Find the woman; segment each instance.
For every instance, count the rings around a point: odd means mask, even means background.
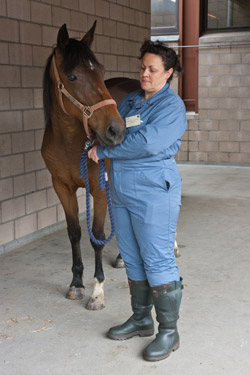
[[[168,357],[170,353],[179,348],[179,337],[177,329],[177,322],[182,293],[182,287],[174,252],[174,243],[181,198],[181,180],[174,156],[180,150],[181,138],[186,128],[186,113],[184,104],[180,97],[171,90],[169,84],[175,71],[181,72],[179,60],[174,50],[165,46],[160,42],[147,41],[142,45],[140,58],[141,62],[140,76],[141,90],[131,93],[125,97],[118,107],[120,114],[126,122],[126,135],[124,140],[120,145],[108,147],[96,146],[89,151],[88,156],[97,163],[99,159],[111,158],[110,174],[113,209],[116,227],[116,237],[120,253],[125,263],[129,284],[133,314],[124,324],[111,328],[108,333],[109,338],[117,340],[127,339],[136,335],[143,336],[151,336],[154,332],[154,328],[151,310],[154,304],[159,325],[159,332],[154,340],[143,352],[144,359],[150,361],[157,361]]]

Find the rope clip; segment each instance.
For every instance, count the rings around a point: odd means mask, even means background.
[[[95,140],[87,140],[85,143],[84,151],[85,150],[86,150],[90,149],[93,145]]]

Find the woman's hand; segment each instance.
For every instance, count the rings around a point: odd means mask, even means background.
[[[95,162],[98,163],[99,159],[97,155],[97,146],[93,146],[88,152],[88,158],[89,158]]]

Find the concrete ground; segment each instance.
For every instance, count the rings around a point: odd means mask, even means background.
[[[127,375],[148,374],[201,375],[246,375],[250,373],[250,194],[250,167],[193,165],[179,164],[183,182],[183,192],[182,205],[178,228],[178,241],[181,253],[178,263],[184,282],[183,300],[180,313],[179,328],[181,339],[181,348],[164,361],[154,363],[146,362],[142,359],[142,349],[153,339],[136,337],[126,341],[113,341],[106,338],[106,332],[110,326],[123,322],[130,314],[130,300],[124,269],[114,269],[111,265],[117,254],[115,239],[106,246],[103,259],[106,276],[105,292],[106,296],[106,308],[101,311],[89,311],[84,308],[92,287],[94,267],[94,257],[86,232],[86,222],[82,223],[83,231],[82,250],[85,267],[84,278],[86,289],[86,297],[80,301],[71,301],[64,298],[68,285],[71,280],[71,253],[66,230],[62,230],[31,243],[14,251],[0,256],[0,278],[1,282],[0,295],[0,375],[7,375],[86,375],[108,375],[112,374]]]

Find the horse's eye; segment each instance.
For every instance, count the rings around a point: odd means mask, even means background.
[[[77,80],[77,76],[76,75],[72,73],[73,74],[68,74],[67,77],[69,80],[69,81],[73,81]]]

